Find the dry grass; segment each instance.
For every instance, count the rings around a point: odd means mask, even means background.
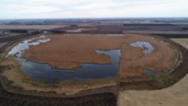
[[[110,57],[111,56],[107,55],[102,56],[101,54],[95,52],[94,49],[107,50],[117,49],[121,49],[122,54],[120,59],[119,78],[124,79],[122,78],[133,77],[140,77],[144,75],[142,74],[148,74],[142,69],[144,68],[157,72],[166,68],[171,67],[174,62],[176,55],[176,53],[173,47],[160,42],[160,41],[155,39],[151,39],[151,37],[139,35],[126,35],[126,39],[123,39],[123,36],[86,36],[79,34],[81,35],[72,35],[70,34],[69,36],[61,35],[51,35],[48,37],[52,40],[51,41],[41,44],[37,46],[31,46],[29,50],[28,48],[25,53],[22,54],[22,58],[25,58],[29,60],[41,63],[49,63],[53,68],[66,69],[74,69],[78,67],[81,67],[81,64],[89,63],[92,64],[110,64]],[[146,48],[142,48],[129,46],[129,44],[138,41],[142,41],[143,39],[147,42],[150,42],[155,48],[152,52],[152,53],[142,58],[139,57],[145,56],[142,50],[148,49]],[[87,60],[87,62],[86,62],[82,60]],[[127,44],[128,45],[123,45],[123,44]],[[29,54],[31,55],[26,55]]]
[[[139,91],[133,90],[128,90],[119,92],[118,101],[117,105],[120,106],[187,106],[188,102],[188,73],[186,76],[174,85],[168,88],[163,89],[159,90],[152,91],[146,90]],[[180,44],[188,49],[187,43],[188,41],[188,39],[170,39]],[[155,78],[154,80],[160,80],[159,78]]]
[[[121,44],[122,36],[91,36],[75,35],[71,35],[67,36],[63,35],[50,35],[49,38],[52,39],[48,42],[41,44],[37,46],[31,46],[29,50],[28,48],[25,53],[22,54],[22,57],[27,59],[30,60],[41,63],[49,63],[53,68],[64,69],[74,69],[78,67],[81,67],[81,64],[87,64],[85,63],[96,64],[109,64],[111,63],[109,55],[104,55],[104,56],[100,54],[95,52],[94,49],[107,50],[115,49],[119,49],[121,48]],[[31,55],[26,55],[29,53]],[[87,60],[88,61],[83,61],[83,60]]]
[[[178,43],[186,48],[188,48],[188,38],[171,38],[171,40],[172,40],[177,43]]]
[[[148,69],[154,72],[157,72],[166,68],[170,68],[174,62],[176,55],[176,51],[175,53],[174,47],[170,46],[160,42],[160,41],[156,39],[152,39],[151,37],[140,35],[132,34],[128,34],[130,35],[126,35],[125,39],[122,40],[122,44],[123,43],[128,45],[123,45],[121,49],[121,54],[122,52],[120,63],[119,72],[119,76],[122,80],[122,78],[133,77],[142,77],[144,73],[146,75],[147,73],[142,69]],[[147,54],[145,57],[142,51],[148,49],[144,47],[142,48],[129,46],[131,42],[132,43],[138,41],[143,41],[144,38],[144,41],[149,42],[154,48],[154,50],[150,53],[152,54]],[[143,55],[144,57],[142,57]]]
[[[121,60],[123,60],[124,56],[128,55],[128,57],[132,59],[129,62],[135,62],[131,64],[134,64],[133,68],[130,68],[127,63],[129,63],[126,61],[120,63],[120,68],[125,66],[126,68],[122,70],[119,71],[119,74],[124,77],[131,76],[135,76],[132,73],[136,75],[138,72],[139,68],[140,68],[140,70],[144,67],[149,67],[146,65],[152,62],[155,62],[151,64],[156,64],[156,62],[159,64],[163,65],[164,64],[165,66],[168,62],[172,62],[167,59],[163,60],[164,59],[165,56],[169,57],[173,56],[174,50],[171,46],[169,47],[162,43],[156,40],[152,40],[150,37],[139,35],[126,35],[126,40],[125,38],[124,40],[122,36],[92,36],[72,35],[67,36],[59,35],[52,35],[48,37],[52,39],[51,40],[50,42],[43,43],[39,45],[34,47],[34,46],[27,50],[26,52],[31,52],[31,55],[33,52],[33,55],[31,59],[35,56],[40,56],[35,59],[39,59],[41,57],[44,59],[54,59],[55,65],[57,65],[57,61],[59,61],[58,59],[64,59],[65,58],[58,58],[58,53],[61,57],[63,53],[67,59],[68,60],[63,60],[63,61],[68,62],[72,58],[76,60],[71,60],[70,64],[75,61],[79,60],[74,58],[80,58],[80,60],[76,63],[81,64],[78,62],[83,62],[83,57],[84,59],[86,58],[81,56],[86,56],[87,62],[94,62],[89,60],[89,57],[93,58],[91,60],[100,59],[96,62],[98,63],[99,61],[100,65],[101,54],[97,54],[93,49],[107,50],[116,49],[122,49],[123,56],[122,54]],[[113,85],[116,85],[119,80],[120,79],[112,78],[92,80],[89,81],[84,83],[77,83],[70,81],[65,81],[59,82],[61,83],[57,85],[51,84],[46,84],[42,83],[39,81],[33,81],[29,79],[29,75],[24,75],[20,69],[19,66],[18,62],[17,62],[9,57],[9,58],[1,64],[4,65],[2,64],[14,65],[19,67],[12,69],[4,71],[3,71],[2,75],[7,77],[10,81],[14,81],[13,85],[16,86],[20,86],[25,90],[32,90],[48,92],[50,91],[54,91],[60,94],[64,93],[68,95],[71,95],[83,90],[92,89]],[[143,40],[143,37],[145,41],[149,42],[156,48],[152,53],[153,57],[158,57],[158,56],[161,58],[153,58],[148,55],[148,59],[149,59],[153,60],[151,61],[142,62],[143,66],[143,67],[142,67],[135,68],[140,63],[138,60],[138,64],[135,58],[139,60],[138,57],[143,55],[142,50],[147,48],[132,47],[123,45],[122,46],[123,42],[129,44],[138,40]],[[107,62],[108,64],[109,58],[108,54],[107,56],[103,56],[104,61],[101,62],[103,63]],[[130,49],[128,54],[123,49],[127,49],[125,48]],[[60,60],[60,65],[61,67],[62,65],[62,60]],[[155,60],[158,59],[163,59],[159,61]],[[84,54],[83,50],[86,50],[85,54]],[[169,51],[172,54],[170,55],[169,56]],[[159,52],[160,49],[163,52]],[[47,48],[52,48],[50,49],[45,49]],[[158,55],[162,55],[162,57],[161,57]],[[57,55],[56,59],[54,56],[56,56]],[[99,56],[99,58],[95,57]],[[146,55],[146,59],[147,61],[147,57]],[[163,61],[165,62],[162,64]],[[143,69],[142,72],[144,72]],[[81,47],[83,48],[78,48]],[[58,51],[61,50],[63,51]],[[51,56],[53,57],[48,57]],[[52,65],[53,67],[53,62]]]
[[[108,77],[110,78],[101,79],[97,79],[89,80],[86,82],[82,82],[78,83],[73,81],[67,80],[62,81],[58,84],[47,84],[43,83],[40,81],[32,81],[32,79],[30,79],[30,75],[28,74],[24,74],[23,71],[21,71],[20,67],[21,65],[19,61],[12,58],[12,56],[10,56],[7,58],[2,62],[1,63],[2,66],[15,66],[2,72],[1,75],[6,77],[11,83],[14,86],[20,87],[24,89],[25,90],[34,90],[38,92],[40,91],[47,92],[54,91],[59,94],[74,95],[74,94],[84,90],[100,88],[102,87],[116,85],[119,80],[118,78]]]

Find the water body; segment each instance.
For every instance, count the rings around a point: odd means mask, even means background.
[[[153,75],[156,74],[148,69],[143,69],[146,73],[147,71],[147,75]]]
[[[29,43],[29,42],[38,37],[35,37],[35,38],[29,39],[22,42],[17,45],[11,49],[11,52],[10,50],[6,56],[7,58],[8,55],[12,55],[18,53],[20,53],[16,55],[19,57],[20,57],[23,52],[27,49],[30,47],[28,46],[34,45],[35,46],[40,44],[41,43],[47,42],[51,40],[48,38],[49,39],[39,40],[38,41]],[[37,38],[40,38],[44,38],[47,36],[43,35],[41,36]]]
[[[31,61],[27,61],[26,59],[22,58],[20,58],[22,52],[23,54],[24,50],[29,48],[29,45],[37,45],[44,42],[50,41],[50,39],[40,40],[36,41],[38,42],[27,43],[33,39],[28,39],[30,40],[26,40],[23,42],[14,47],[7,55],[7,56],[10,55],[15,54],[18,56],[14,58],[20,61],[22,65],[21,67],[22,71],[26,74],[30,74],[32,79],[35,80],[40,80],[45,83],[59,83],[59,81],[66,80],[82,81],[80,82],[86,81],[89,79],[94,79],[112,77],[118,77],[119,64],[119,59],[121,55],[121,50],[113,50],[107,51],[95,50],[95,52],[102,54],[110,55],[112,57],[110,58],[111,64],[82,64],[82,67],[78,68],[77,68],[74,70],[53,69],[52,68],[49,64],[43,64]],[[88,60],[84,60],[82,61],[86,61]],[[43,36],[41,37],[46,37],[44,36]]]
[[[180,60],[178,58],[179,58],[179,53],[177,49],[175,49],[177,55],[174,61],[174,67],[178,62]],[[147,69],[143,69],[144,71],[147,72],[147,75],[154,75],[155,73],[150,70]],[[166,44],[166,45],[171,45],[168,43],[158,39],[157,40],[159,40],[162,43]],[[161,71],[159,71],[159,73],[162,73],[162,72],[168,72],[168,70],[161,70]],[[143,47],[143,46],[138,46],[135,43],[131,45],[136,46],[136,47]],[[156,39],[154,37],[151,37],[152,39]],[[151,48],[151,46],[147,46]],[[152,48],[151,50],[153,50]],[[138,42],[138,41],[137,41]],[[138,44],[138,43],[137,43]],[[150,44],[151,45],[151,44]],[[149,49],[148,50],[149,50]],[[144,51],[143,52],[144,52]],[[147,52],[146,52],[147,53]],[[151,53],[151,52],[150,53]]]
[[[141,48],[146,47],[147,49],[142,51],[144,54],[143,58],[145,55],[146,57],[146,55],[151,53],[154,48],[149,42],[141,41],[136,41],[138,42],[131,43],[130,46],[139,47]]]
[[[20,61],[22,65],[21,67],[22,71],[26,74],[30,74],[34,81],[35,80],[40,80],[45,83],[59,83],[59,81],[66,80],[70,80],[79,81],[81,82],[86,81],[89,79],[94,79],[112,77],[118,77],[119,63],[119,59],[121,55],[121,50],[113,50],[107,51],[95,50],[95,52],[99,53],[102,55],[106,54],[111,56],[110,60],[111,62],[111,64],[82,64],[82,67],[78,68],[77,68],[74,70],[53,69],[52,68],[49,64],[43,64],[31,61],[27,61],[26,59],[22,58],[20,58],[22,53],[26,50],[24,49],[28,49],[30,45],[34,45],[35,46],[40,44],[41,43],[47,42],[51,40],[50,39],[38,40],[39,41],[29,43],[29,41],[31,41],[35,38],[27,40],[26,40],[21,43],[20,43],[13,48],[8,53],[6,57],[9,55],[17,55],[14,58]],[[148,49],[141,51],[145,54],[143,57],[151,53],[154,48],[149,42],[141,41],[136,41],[138,42],[131,43],[130,46],[139,47],[144,48],[142,47],[146,47]],[[155,74],[155,73],[147,69],[143,69],[148,75],[152,75]],[[177,56],[176,61],[175,59],[174,65],[176,65],[177,64],[179,55],[178,50],[176,50]],[[39,36],[42,38],[42,37],[46,37],[44,34],[43,36]],[[167,70],[163,70],[163,72],[167,72]],[[82,60],[86,62],[88,61],[86,60]],[[166,43],[165,43],[165,44],[169,45]],[[163,43],[165,42],[160,42]]]

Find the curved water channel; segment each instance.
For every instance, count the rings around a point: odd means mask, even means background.
[[[20,58],[21,54],[26,50],[24,49],[28,49],[30,45],[34,45],[35,46],[40,44],[41,43],[47,42],[51,40],[49,38],[47,39],[39,40],[35,42],[28,42],[35,38],[31,38],[33,39],[26,40],[21,43],[20,43],[11,49],[6,56],[6,57],[10,55],[16,55],[14,58],[20,61],[22,65],[21,68],[22,71],[26,74],[30,74],[32,79],[35,80],[40,80],[41,82],[48,83],[58,83],[63,80],[72,80],[81,82],[86,81],[89,79],[94,79],[112,77],[118,77],[119,64],[119,60],[121,55],[121,50],[113,50],[107,51],[95,50],[97,53],[110,55],[111,59],[110,57],[111,64],[82,64],[82,67],[78,68],[77,68],[74,70],[69,70],[57,69],[52,69],[52,67],[48,64],[43,64],[31,61],[27,61],[26,59],[22,58]],[[142,58],[148,54],[150,54],[154,48],[149,42],[141,41],[136,41],[138,42],[131,43],[130,46],[139,47],[144,48],[142,47],[146,47],[147,49],[142,51],[145,55],[140,58]],[[148,75],[155,74],[155,73],[147,69],[142,69],[148,73]],[[174,64],[177,64],[178,60],[178,52],[176,49],[177,57]],[[163,72],[167,72],[167,70],[163,70]],[[42,38],[46,36],[40,36]],[[71,72],[72,73],[67,73],[67,72]],[[86,61],[88,60],[84,60],[82,61]],[[163,43],[165,42],[160,42]]]
[[[22,65],[21,67],[22,71],[26,74],[30,74],[32,79],[35,80],[39,80],[45,83],[57,83],[60,81],[65,80],[84,81],[85,81],[89,79],[94,79],[112,77],[118,77],[119,64],[119,59],[121,55],[121,50],[113,50],[107,51],[95,50],[95,52],[102,54],[106,54],[111,56],[110,60],[111,62],[111,64],[82,64],[82,66],[81,68],[77,68],[74,70],[68,70],[58,69],[58,71],[57,73],[57,69],[52,69],[52,67],[48,64],[43,64],[31,61],[27,61],[26,59],[20,57],[24,50],[29,48],[29,45],[37,45],[44,42],[50,41],[50,39],[40,40],[39,40],[35,42],[29,43],[32,39],[28,39],[30,40],[26,40],[23,42],[14,47],[10,52],[8,52],[7,56],[9,55],[13,55],[18,54],[14,58],[20,61]],[[70,72],[75,72],[73,73],[66,73],[67,71]],[[42,36],[40,37],[44,37],[46,36]],[[84,60],[82,61],[86,61],[88,60]]]

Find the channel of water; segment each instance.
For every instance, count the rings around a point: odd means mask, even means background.
[[[6,56],[6,57],[10,55],[17,55],[14,58],[20,61],[22,65],[21,67],[22,71],[26,74],[30,74],[32,79],[35,80],[39,80],[45,83],[59,83],[59,81],[66,80],[70,80],[79,81],[81,82],[86,81],[90,79],[94,79],[112,77],[118,77],[119,64],[119,60],[121,55],[121,50],[112,50],[106,51],[96,50],[94,51],[102,55],[105,54],[110,55],[111,59],[110,57],[111,64],[82,64],[82,67],[78,68],[77,68],[74,70],[53,69],[52,68],[49,64],[43,64],[31,61],[27,61],[26,59],[22,58],[20,58],[22,53],[27,49],[28,49],[30,45],[34,45],[35,46],[40,44],[41,43],[47,42],[51,40],[49,39],[39,40],[35,42],[30,42],[35,38],[31,38],[33,39],[26,40],[21,43],[20,43],[11,49]],[[130,46],[139,47],[144,48],[142,47],[146,47],[147,49],[142,51],[144,54],[144,56],[140,58],[142,58],[148,54],[150,54],[154,48],[149,42],[142,41],[138,41],[130,44]],[[152,75],[155,74],[155,73],[147,69],[143,69],[148,75]],[[179,55],[177,50],[176,49],[177,56],[176,61],[175,59],[174,65],[177,64]],[[160,42],[165,44],[169,45],[169,44],[162,41]],[[42,37],[40,38],[46,37],[45,35],[39,37]],[[167,70],[163,70],[163,72],[167,72]],[[86,61],[88,60],[84,60],[82,61]],[[66,73],[69,72],[71,73]]]

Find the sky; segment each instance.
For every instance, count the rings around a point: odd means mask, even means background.
[[[155,17],[188,17],[188,0],[0,0],[0,19],[26,19],[37,18],[35,19],[44,18],[128,18]]]

